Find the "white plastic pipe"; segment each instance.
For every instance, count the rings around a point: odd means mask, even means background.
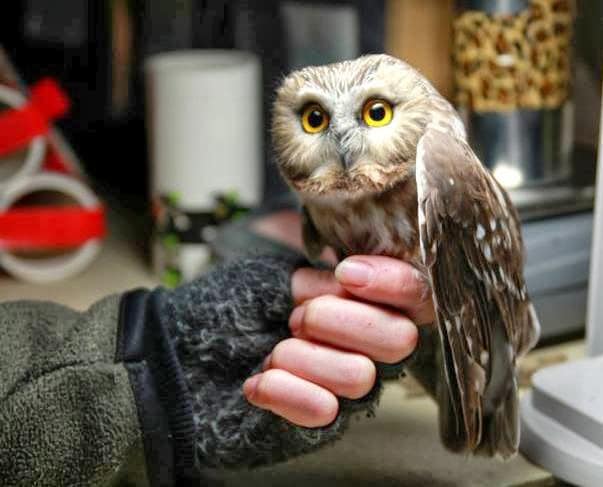
[[[23,151],[19,151],[6,155],[0,156],[0,193],[9,184],[14,180],[18,179],[38,171],[43,161],[46,145],[44,136],[40,135],[33,138],[28,145]],[[18,108],[26,103],[26,98],[19,91],[0,84],[0,107]]]
[[[602,102],[597,172],[596,195],[594,214],[593,241],[592,245],[587,316],[587,353],[592,356],[603,354],[603,104]]]
[[[79,273],[85,269],[97,255],[101,247],[100,239],[93,239],[69,253],[43,258],[29,258],[6,251],[0,251],[0,266],[12,275],[24,281],[35,283],[48,283],[64,279]],[[89,189],[76,179],[58,174],[46,173],[41,173],[15,180],[0,193],[0,211],[9,209],[14,203],[31,194],[42,192],[55,195],[61,199],[68,197],[83,207],[92,208],[99,205],[99,201]],[[54,203],[51,196],[47,204]]]

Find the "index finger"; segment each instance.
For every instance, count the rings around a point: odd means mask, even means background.
[[[417,324],[427,324],[435,321],[435,316],[430,286],[419,270],[404,261],[384,256],[353,256],[347,258],[340,263],[335,270],[335,278],[344,290],[359,298],[370,301],[395,307],[402,310]]]
[[[294,301],[296,306],[314,298],[324,295],[333,295],[343,297],[349,297],[350,295],[335,278],[333,272],[329,270],[321,270],[310,268],[299,268],[294,273],[291,280],[291,288]]]
[[[435,316],[430,287],[418,270],[411,265],[398,259],[380,256],[353,256],[342,261],[335,270],[335,276],[332,271],[309,268],[300,268],[292,276],[292,293],[296,307],[304,302],[322,295],[332,295],[349,298],[354,297],[369,301],[394,307],[403,311],[418,325],[435,322]]]

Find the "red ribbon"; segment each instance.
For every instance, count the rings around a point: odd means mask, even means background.
[[[70,173],[69,166],[65,163],[58,150],[50,143],[43,166],[44,169],[48,171],[61,173],[66,174]]]
[[[102,206],[91,208],[86,208],[79,206],[67,206],[55,207],[23,207],[12,209],[0,214],[0,249],[28,249],[67,248],[80,246],[92,239],[102,238],[106,232],[104,210]]]
[[[29,101],[22,107],[6,110],[0,113],[0,155],[8,154],[25,146],[35,137],[39,135],[47,135],[53,120],[62,116],[69,110],[70,104],[67,96],[53,79],[44,78],[31,87]]]
[[[80,206],[49,207],[18,207],[0,213],[0,248],[5,250],[28,249],[68,248],[80,246],[90,240],[101,238],[106,234],[104,207],[84,208]],[[29,92],[29,99],[25,105],[0,112],[0,155],[7,154],[26,146],[35,136],[48,134],[53,121],[67,113],[70,103],[67,96],[53,79],[45,78],[33,85]],[[70,172],[56,147],[51,143],[47,152],[44,165],[45,169],[63,172]]]

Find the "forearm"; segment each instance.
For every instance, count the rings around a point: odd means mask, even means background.
[[[101,301],[82,314],[55,304],[35,302],[4,303],[0,305],[0,383],[0,483],[6,486],[107,485],[116,476],[122,475],[122,470],[141,445],[137,408],[127,372],[123,365],[115,361],[116,337],[120,297],[112,296]]]
[[[150,485],[174,486],[177,479],[198,474],[198,467],[239,468],[284,460],[314,450],[340,436],[354,411],[371,411],[379,392],[379,380],[367,396],[358,400],[341,400],[337,418],[328,426],[313,429],[298,427],[277,415],[249,404],[241,388],[249,374],[260,371],[265,358],[277,343],[290,335],[287,324],[292,307],[291,275],[299,264],[296,260],[265,256],[243,259],[217,268],[194,282],[172,291],[138,291],[104,299],[82,314],[53,304],[27,303],[0,305],[0,334],[9,338],[0,342],[0,421],[11,426],[0,431],[0,472],[2,485],[72,485],[85,486],[106,485],[137,469],[147,474]]]

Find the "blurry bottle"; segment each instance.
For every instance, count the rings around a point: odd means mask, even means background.
[[[509,188],[565,181],[570,175],[570,156],[572,144],[572,106],[570,98],[571,68],[571,41],[574,9],[572,0],[461,0],[459,12],[454,21],[453,63],[455,86],[455,102],[466,119],[471,143],[481,161],[491,169],[501,184]]]

